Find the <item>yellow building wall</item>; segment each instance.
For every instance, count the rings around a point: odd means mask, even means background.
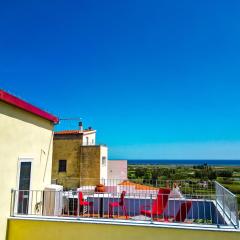
[[[79,139],[76,138],[72,139],[54,139],[53,144],[53,152],[52,173],[52,179],[53,181],[57,180],[57,184],[63,185],[64,187],[65,188],[70,189],[79,187],[80,181],[80,147],[82,143],[82,139],[78,138]],[[58,172],[59,168],[59,160],[67,160],[67,171],[65,172]]]
[[[72,222],[43,221],[31,220],[20,220],[10,219],[8,223],[8,235],[7,240],[48,240],[124,240],[161,240],[159,239],[168,240],[184,240],[188,239],[195,240],[236,240],[240,240],[240,232],[232,232],[214,231],[181,229],[160,227],[129,226],[105,224],[96,224]]]
[[[80,182],[81,186],[88,185],[95,185],[101,183],[99,182],[100,176],[100,162],[101,150],[100,146],[81,146],[81,157],[80,176]]]
[[[101,179],[107,179],[107,168],[108,162],[107,164],[108,158],[108,148],[105,146],[99,145],[95,145],[93,146],[81,146],[81,152],[80,173],[80,182],[81,186],[92,185],[96,185],[100,183],[102,183]],[[106,157],[106,162],[105,166],[103,166],[102,161],[102,157]]]
[[[11,189],[18,189],[18,170],[19,158],[32,158],[31,189],[43,189],[45,185],[51,184],[52,147],[53,137],[53,124],[49,121],[0,101],[0,189],[1,193],[0,202],[0,240],[4,240],[5,238],[7,218],[10,213]]]
[[[100,178],[107,178],[107,171],[108,149],[106,146],[96,145],[92,145],[82,146],[82,135],[77,136],[73,135],[74,136],[58,136],[54,138],[53,145],[53,151],[52,174],[52,180],[58,184],[63,185],[65,189],[75,189],[80,186],[89,185],[95,185],[100,183]],[[58,172],[59,168],[59,160],[67,160],[67,172]],[[105,166],[102,166],[102,160],[101,162],[103,156],[107,157]]]

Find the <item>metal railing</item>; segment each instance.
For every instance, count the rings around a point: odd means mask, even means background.
[[[239,228],[238,210],[237,197],[237,196],[232,193],[218,182],[215,182],[216,196],[216,202],[217,206],[221,209],[225,217],[228,218],[231,223],[237,228]]]
[[[230,226],[239,227],[237,213],[236,199],[234,195],[218,183],[215,183],[216,191],[212,185],[191,183],[194,188],[190,191],[189,182],[187,185],[182,181],[167,181],[155,182],[139,180],[134,181],[122,180],[99,180],[95,183],[96,179],[85,179],[85,181],[78,190],[61,191],[37,190],[32,190],[28,191],[22,190],[12,190],[11,203],[11,216],[45,216],[100,219],[108,219],[126,221],[142,221],[150,223],[168,222],[169,223],[173,222],[181,224],[198,224],[222,226]],[[169,189],[169,193],[163,193],[158,189]],[[104,188],[100,185],[96,190],[96,184],[104,184]],[[89,185],[86,185],[88,181]]]
[[[147,179],[110,179],[88,178],[64,177],[52,180],[52,183],[57,184],[63,185],[64,190],[75,190],[79,187],[83,189],[92,188],[98,184],[104,184],[107,188],[113,188],[120,185],[128,187],[128,192],[133,190],[133,184],[135,184],[135,188],[145,189],[146,192],[148,192],[152,189],[159,190],[157,189],[166,187],[169,188],[173,188],[175,184],[180,189],[183,194],[194,194],[198,195],[215,194],[215,185],[213,181],[208,181],[186,180],[169,180]],[[116,191],[115,189],[111,191]]]

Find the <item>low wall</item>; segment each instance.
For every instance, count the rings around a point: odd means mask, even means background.
[[[7,240],[58,240],[100,240],[135,240],[133,239],[142,240],[157,240],[161,239],[182,240],[190,239],[199,240],[208,240],[219,239],[236,240],[240,240],[240,233],[234,230],[229,232],[225,231],[191,229],[183,229],[162,227],[144,226],[136,226],[109,224],[83,223],[83,222],[43,220],[17,219],[8,219],[8,225]]]

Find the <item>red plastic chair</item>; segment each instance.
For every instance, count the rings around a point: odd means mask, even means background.
[[[84,201],[83,194],[82,192],[78,192],[78,199],[79,205],[80,207],[87,206],[91,207],[92,209],[93,203],[94,202]]]
[[[125,204],[125,198],[124,200],[126,193],[126,191],[124,191],[121,193],[120,200],[119,202],[110,202],[109,205],[109,218],[113,218],[113,208],[117,207],[121,207],[123,212],[125,215],[126,219],[128,219],[127,210]]]
[[[152,205],[150,207],[149,205],[142,207],[141,206],[140,213],[143,215],[148,217],[152,217],[162,215],[167,205],[169,196],[171,190],[170,189],[166,189],[160,188],[158,193],[157,198],[152,201]],[[150,208],[152,206],[152,209],[147,209],[145,208]]]
[[[192,202],[191,201],[187,201],[183,203],[182,203],[178,212],[175,218],[175,221],[178,222],[184,222],[192,206]]]
[[[188,213],[190,210],[192,206],[192,202],[191,201],[187,201],[183,203],[182,203],[176,216],[175,217],[173,216],[165,217],[164,221],[170,222],[170,220],[171,218],[171,221],[176,222],[184,222],[187,217]]]

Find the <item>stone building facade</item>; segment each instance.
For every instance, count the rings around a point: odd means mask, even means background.
[[[81,186],[86,185],[95,185],[99,183],[100,179],[107,179],[108,154],[108,150],[107,146],[103,145],[96,145],[96,131],[91,129],[83,130],[69,130],[65,131],[55,132],[54,136],[53,147],[52,181],[53,182],[64,186],[65,189],[75,189]]]

